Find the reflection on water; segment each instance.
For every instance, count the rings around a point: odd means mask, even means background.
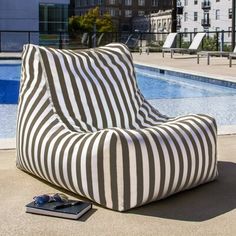
[[[170,99],[158,99],[150,100],[150,103],[160,111],[160,112],[169,116],[177,116],[191,114],[207,114],[216,118],[217,124],[220,125],[236,125],[236,96],[223,96],[219,97],[214,97],[192,98]]]
[[[0,104],[0,139],[5,138],[13,138],[15,137],[16,129],[16,125],[17,109],[17,105],[8,105]]]

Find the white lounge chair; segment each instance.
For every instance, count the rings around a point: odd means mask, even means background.
[[[140,40],[139,43],[140,47],[139,45],[139,52],[141,56],[142,52],[146,52],[148,56],[149,54],[150,49],[148,45],[147,40]]]
[[[232,67],[232,59],[235,58],[236,58],[236,46],[235,46],[234,50],[231,54],[230,52],[228,56],[229,60],[229,67]]]
[[[88,33],[83,33],[81,41],[82,45],[88,45],[89,36]]]
[[[219,56],[223,57],[224,56],[229,58],[230,60],[230,68],[232,64],[232,58],[233,56],[236,57],[236,46],[233,51],[234,52],[218,51],[201,51],[197,53],[197,62],[199,65],[200,59],[200,57],[207,57],[207,65],[210,65],[210,57],[213,56]],[[231,58],[230,56],[231,54]]]
[[[125,41],[125,45],[129,47],[129,49],[134,49],[139,46],[138,45],[140,39],[140,35],[132,34],[128,37],[128,38],[126,42]]]
[[[169,33],[166,39],[164,45],[163,43],[162,51],[162,55],[164,58],[164,52],[168,52],[169,50],[173,45],[177,35],[177,33]]]
[[[207,33],[197,33],[189,47],[190,48],[171,48],[167,50],[167,49],[163,52],[170,52],[171,54],[171,58],[173,58],[173,54],[176,53],[182,53],[182,54],[186,53],[190,54],[191,53],[196,53],[198,49],[199,48],[202,41],[206,34]]]

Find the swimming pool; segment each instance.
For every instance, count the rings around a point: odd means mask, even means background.
[[[219,128],[219,133],[236,133],[236,84],[234,88],[214,84],[215,82],[209,83],[192,79],[171,75],[162,70],[154,70],[152,68],[136,66],[137,80],[141,91],[148,101],[161,112],[170,116],[176,116],[194,113],[201,114],[208,114],[216,118]],[[15,104],[3,104],[5,100],[0,101],[0,139],[11,138],[15,137],[17,105],[16,106],[18,94],[20,75],[20,65],[20,61],[0,63],[0,80],[6,80],[10,83],[2,88],[0,83],[0,89],[4,90],[5,95],[7,92],[14,93]],[[11,85],[11,81],[14,81],[18,86],[15,87]],[[4,65],[6,65],[6,70],[4,70]]]
[[[136,69],[137,79],[140,89],[145,97],[148,99],[151,104],[164,114],[174,117],[193,113],[200,114],[207,114],[215,117],[218,125],[219,134],[225,134],[236,133],[236,83],[233,83],[225,81],[215,80],[211,78],[204,78],[191,75],[187,76],[184,74],[181,78],[178,73],[177,73],[141,66],[137,66]]]
[[[17,104],[18,100],[19,83],[20,77],[20,69],[21,71],[20,61],[0,61],[0,104]]]
[[[211,83],[199,81],[187,78],[183,78],[178,76],[175,76],[164,73],[164,71],[161,73],[157,71],[152,71],[147,68],[144,69],[136,68],[137,79],[140,89],[145,97],[150,100],[151,99],[170,99],[193,98],[198,98],[215,97],[228,96],[232,96],[236,95],[236,89],[230,87],[222,86]]]

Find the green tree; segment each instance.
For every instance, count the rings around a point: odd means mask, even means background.
[[[96,25],[98,29],[98,32],[109,32],[113,31],[113,23],[111,17],[108,13],[104,14],[103,16],[96,19]]]
[[[69,19],[69,31],[73,33],[81,31],[93,32],[95,27],[97,32],[109,32],[113,31],[113,25],[112,21],[111,16],[107,13],[102,16],[100,14],[99,6],[89,10],[85,15],[81,16],[74,16]]]
[[[205,37],[205,38],[203,42],[203,46],[204,50],[211,51],[216,51],[217,49],[217,39],[215,34],[213,37]]]
[[[81,16],[81,24],[84,29],[85,30],[89,32],[92,32],[94,29],[95,24],[96,26],[96,21],[99,17],[100,16],[99,12],[99,8],[97,6],[96,8],[90,9],[85,15]]]
[[[73,33],[72,34],[82,31],[83,29],[81,25],[81,17],[79,16],[73,16],[69,18],[69,32]]]

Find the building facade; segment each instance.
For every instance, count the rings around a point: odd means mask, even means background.
[[[177,17],[180,19],[179,26],[179,32],[186,32],[219,31],[232,31],[232,0],[180,0],[177,4],[183,5],[183,14]],[[231,33],[226,33],[228,34],[224,34],[224,38],[225,42],[230,42],[231,38]],[[185,38],[189,38],[186,33]]]
[[[68,31],[68,7],[71,0],[20,0],[0,0],[0,22],[1,40],[0,51],[12,51],[21,50],[24,43],[30,41],[32,43],[38,44],[39,40],[39,31],[44,32],[51,31],[49,32]],[[27,33],[30,31],[37,31],[35,32]],[[10,31],[16,31],[14,32],[8,32]]]
[[[145,16],[141,16],[133,17],[132,20],[132,30],[136,32],[149,32],[151,29],[150,15],[143,15]]]
[[[150,14],[151,30],[151,32],[161,33],[162,32],[167,32],[165,33],[171,32],[172,20],[172,11],[170,10],[160,10],[159,12]]]
[[[156,13],[152,13],[148,15],[142,16],[137,17],[133,18],[132,23],[133,31],[144,32],[151,32],[152,34],[152,40],[157,42],[160,41],[164,41],[168,33],[171,32],[172,24],[172,11],[170,10],[161,10]]]
[[[171,5],[172,0],[75,0],[75,15],[82,15],[86,13],[89,9],[98,6],[100,7],[101,14],[108,12],[112,17],[113,21],[115,24],[117,29],[123,31],[132,30],[132,25],[131,23],[133,18],[139,16],[143,16],[148,14],[152,12],[156,12],[160,9],[169,9]]]

